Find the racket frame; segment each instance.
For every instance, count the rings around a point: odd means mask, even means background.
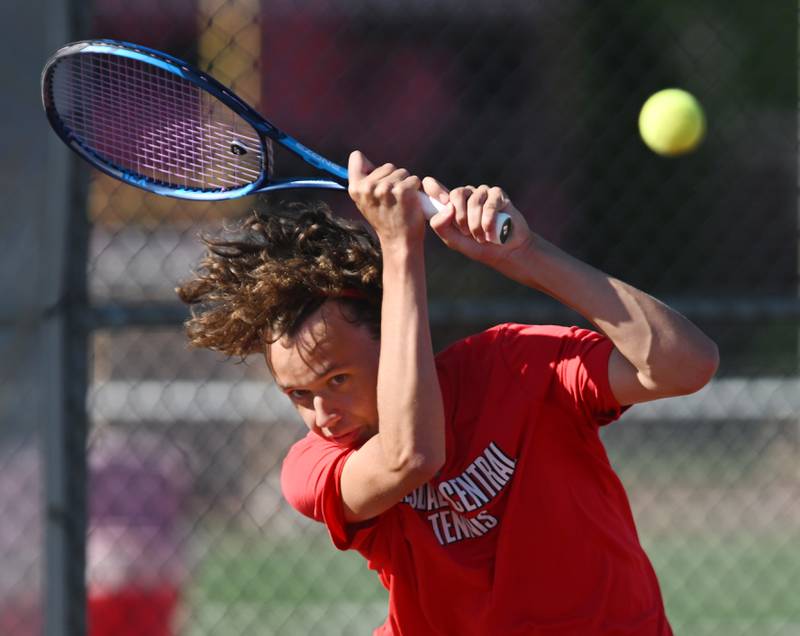
[[[347,169],[315,152],[275,126],[216,79],[181,60],[165,53],[139,45],[117,40],[101,39],[75,42],[62,47],[47,61],[41,75],[42,102],[51,127],[67,145],[84,159],[103,172],[126,183],[160,195],[193,200],[226,200],[266,191],[293,188],[314,188],[347,190]],[[192,83],[210,94],[243,119],[258,133],[263,158],[260,176],[253,182],[243,186],[227,189],[204,190],[178,187],[147,178],[114,165],[81,143],[57,113],[52,91],[52,69],[65,58],[83,54],[104,54],[122,57],[152,65]],[[308,164],[338,179],[324,178],[270,178],[266,164],[271,155],[267,139],[274,141],[298,156]]]

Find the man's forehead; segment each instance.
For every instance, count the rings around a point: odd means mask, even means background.
[[[331,369],[350,365],[363,354],[365,349],[371,349],[374,342],[367,329],[352,322],[345,317],[338,305],[326,303],[306,320],[296,333],[284,336],[267,347],[268,363],[278,384],[296,383],[301,380],[310,381],[313,377],[328,373]]]
[[[327,330],[311,329],[305,329],[293,336],[285,336],[269,346],[269,355],[274,374],[287,374],[291,375],[304,374],[310,371],[317,374],[321,372],[332,364],[333,342]]]

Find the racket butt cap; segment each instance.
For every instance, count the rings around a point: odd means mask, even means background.
[[[496,224],[500,227],[497,233],[501,244],[505,244],[512,235],[513,228],[513,224],[509,215],[505,213],[499,213]]]

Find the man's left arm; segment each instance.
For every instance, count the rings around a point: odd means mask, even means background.
[[[581,314],[607,336],[615,344],[609,360],[609,383],[616,399],[622,404],[633,404],[666,397],[691,393],[700,389],[713,377],[718,365],[718,348],[699,328],[679,313],[641,290],[608,275],[572,257],[531,232],[530,240],[506,265],[504,273],[517,281],[545,292]]]
[[[448,194],[437,182],[429,178],[424,181],[426,193],[450,201],[446,209],[431,220],[431,226],[448,246],[492,267],[517,282],[546,293],[579,313],[610,339],[614,346],[609,362],[609,382],[614,395],[621,404],[631,404],[695,392],[709,382],[718,367],[719,356],[716,344],[684,316],[648,294],[601,271],[571,256],[530,230],[523,216],[518,212],[498,187],[458,188]],[[494,216],[501,210],[511,215],[514,228],[511,239],[504,245],[491,243]]]

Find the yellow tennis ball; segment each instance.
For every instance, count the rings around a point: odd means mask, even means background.
[[[704,137],[706,124],[702,108],[694,96],[682,89],[670,88],[657,92],[647,99],[642,108],[639,117],[639,130],[642,138],[648,147],[658,154],[665,156],[676,156],[690,152],[695,149]]]

